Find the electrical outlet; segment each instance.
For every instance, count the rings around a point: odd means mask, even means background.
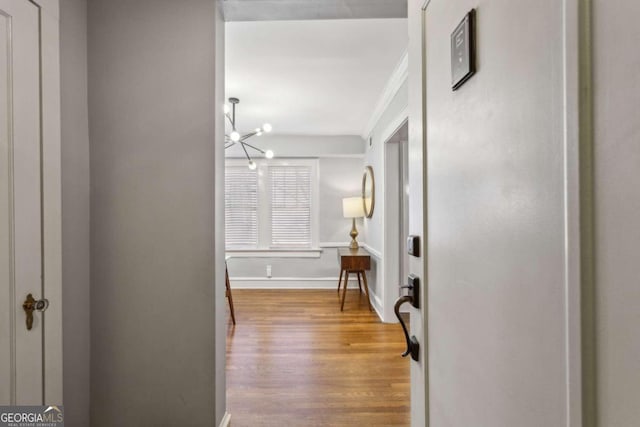
[[[269,278],[273,277],[272,276],[272,267],[271,265],[267,265],[266,268],[266,276]]]

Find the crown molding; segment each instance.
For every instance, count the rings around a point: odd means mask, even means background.
[[[408,77],[408,52],[406,48],[399,61],[388,80],[379,98],[367,124],[361,135],[364,140],[366,141],[372,132],[374,128],[393,99],[398,92],[401,86],[404,84]]]

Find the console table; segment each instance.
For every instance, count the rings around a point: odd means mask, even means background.
[[[341,301],[341,311],[343,311],[348,282],[349,274],[356,274],[357,276],[360,290],[362,293],[362,287],[361,278],[364,283],[365,292],[370,312],[372,308],[369,295],[368,285],[365,271],[370,270],[371,262],[371,256],[365,249],[361,248],[356,249],[342,248],[338,248],[338,258],[341,269],[338,286],[338,293],[340,292],[340,288],[343,287],[343,291]],[[341,286],[343,274],[344,274],[344,286]]]

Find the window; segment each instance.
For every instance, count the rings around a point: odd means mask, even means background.
[[[225,173],[225,235],[227,248],[255,248],[258,244],[258,174],[256,170],[251,170],[244,166],[227,166]]]
[[[305,247],[310,248],[312,244],[311,229],[311,166],[269,166],[271,213],[271,247]]]
[[[315,211],[317,207],[317,160],[303,159],[256,161],[257,167],[255,171],[248,169],[246,160],[228,159],[226,166],[225,201],[226,237],[227,250],[262,251],[286,251],[315,250],[317,246],[317,220]]]

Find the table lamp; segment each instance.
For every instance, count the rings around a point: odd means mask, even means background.
[[[359,247],[358,243],[356,239],[358,232],[356,226],[356,218],[361,218],[365,216],[364,210],[363,201],[361,197],[351,197],[347,198],[343,198],[343,217],[352,219],[352,228],[350,232],[350,235],[352,239],[350,245],[350,249],[358,249]]]

